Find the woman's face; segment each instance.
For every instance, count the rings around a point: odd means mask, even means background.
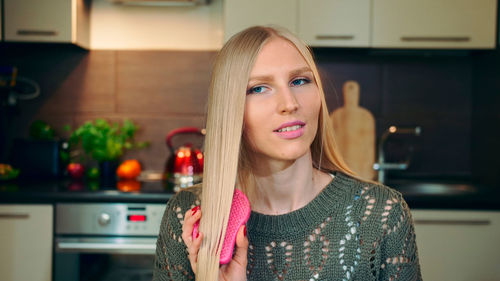
[[[288,161],[297,159],[302,156],[308,151],[317,131],[319,111],[321,104],[319,91],[311,70],[305,60],[294,46],[288,41],[278,37],[274,37],[265,44],[258,55],[248,83],[244,119],[244,137],[251,150],[256,153],[257,159]]]

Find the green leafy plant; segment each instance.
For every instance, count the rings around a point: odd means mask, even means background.
[[[149,146],[149,142],[136,142],[134,139],[135,134],[139,127],[129,120],[125,120],[122,125],[116,122],[112,124],[108,123],[105,119],[98,119],[86,122],[71,133],[69,141],[71,146],[80,144],[85,154],[100,162],[117,160],[124,154],[125,150],[136,148],[143,148]],[[71,127],[67,126],[66,125],[65,130],[71,130]]]

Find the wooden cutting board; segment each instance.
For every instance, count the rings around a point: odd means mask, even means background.
[[[373,115],[366,109],[359,106],[360,88],[359,84],[355,81],[346,81],[343,86],[344,105],[331,113],[330,116],[333,122],[336,141],[341,153],[349,167],[360,176],[363,178],[372,180],[376,178],[376,172],[373,168],[375,157],[375,121]]]

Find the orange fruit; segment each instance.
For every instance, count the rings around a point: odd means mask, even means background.
[[[117,188],[119,191],[126,192],[133,192],[140,191],[141,187],[141,183],[139,181],[135,180],[121,180],[117,182]]]
[[[117,170],[117,176],[122,179],[134,179],[138,177],[140,175],[141,171],[141,166],[139,162],[135,159],[130,159],[132,160],[126,160],[122,163],[120,165]]]

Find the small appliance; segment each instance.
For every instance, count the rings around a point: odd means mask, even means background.
[[[184,127],[173,130],[169,132],[166,138],[166,143],[171,153],[171,155],[166,163],[164,177],[166,182],[167,188],[172,189],[176,192],[180,191],[183,188],[189,187],[202,181],[203,165],[203,154],[201,149],[194,147],[192,143],[185,143],[175,149],[172,140],[174,136],[190,134],[199,137],[204,137],[206,131],[193,127]]]

